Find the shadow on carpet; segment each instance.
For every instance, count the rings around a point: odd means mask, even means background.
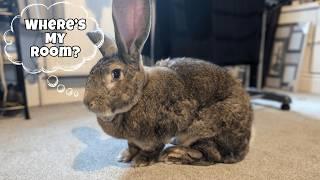
[[[119,152],[119,149],[123,149],[126,147],[126,143],[127,142],[111,138],[103,139],[100,133],[96,130],[92,128],[86,127],[81,127],[72,130],[72,134],[79,140],[87,146],[78,154],[73,163],[73,169],[77,171],[95,171],[100,170],[107,167],[114,166],[122,168],[126,168],[130,165],[122,163],[117,162],[117,156]]]

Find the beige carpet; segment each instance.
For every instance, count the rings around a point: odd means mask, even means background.
[[[0,180],[17,179],[110,179],[186,179],[303,179],[320,179],[320,116],[316,116],[320,111],[320,102],[314,98],[296,97],[292,112],[282,112],[272,108],[255,108],[255,138],[250,151],[246,159],[240,163],[229,165],[222,164],[206,167],[157,164],[149,167],[132,169],[125,164],[116,162],[116,156],[121,149],[125,147],[125,142],[111,138],[102,133],[93,116],[85,110],[81,104],[76,104],[43,108],[37,108],[32,110],[33,121],[24,121],[18,118],[0,120]]]

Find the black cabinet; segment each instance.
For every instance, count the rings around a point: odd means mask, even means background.
[[[30,119],[25,84],[24,71],[22,65],[15,65],[8,61],[6,55],[4,55],[4,42],[1,45],[2,50],[1,51],[2,61],[1,59],[2,69],[2,75],[1,82],[2,80],[1,94],[2,100],[1,98],[1,103],[0,110],[1,114],[9,114],[12,112],[23,111],[26,119]],[[16,1],[8,0],[0,0],[0,23],[6,25],[7,29],[10,29],[10,24],[13,18],[19,13],[18,9],[18,5]],[[15,33],[10,37],[14,42],[15,46],[14,50],[10,52],[14,56],[16,56],[19,61],[22,62],[21,49],[20,33],[19,30],[20,26],[20,22],[15,21],[14,25]],[[5,76],[5,70],[6,68],[14,69],[15,75],[15,84],[7,86],[7,82],[2,82],[7,80],[2,76]],[[1,36],[3,37],[4,32],[2,29]]]

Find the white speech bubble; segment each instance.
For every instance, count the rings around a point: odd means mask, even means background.
[[[90,17],[86,9],[81,6],[75,5],[69,2],[57,2],[57,3],[47,6],[43,4],[32,4],[26,7],[21,11],[20,15],[14,17],[11,23],[11,28],[5,32],[3,38],[6,44],[4,48],[5,54],[9,61],[16,65],[21,65],[25,71],[31,74],[44,73],[53,73],[60,70],[63,71],[75,71],[81,67],[84,63],[91,60],[95,58],[98,52],[98,48],[102,46],[104,39],[104,34],[96,20],[94,18]],[[16,32],[14,28],[15,21],[19,21],[29,19],[36,19],[40,20],[42,17],[27,17],[29,11],[30,12],[37,11],[41,10],[46,13],[52,13],[54,7],[64,6],[65,12],[76,12],[78,15],[73,15],[76,13],[69,14],[64,18],[65,20],[72,19],[79,19],[77,20],[86,19],[87,28],[84,30],[75,29],[71,31],[67,30],[62,31],[60,30],[48,30],[36,31],[38,33],[43,35],[43,37],[47,33],[66,33],[64,40],[64,44],[60,44],[59,46],[56,46],[56,44],[42,44],[43,46],[38,47],[45,47],[52,48],[53,45],[60,48],[60,46],[79,46],[80,48],[74,49],[73,53],[77,54],[77,56],[67,57],[54,57],[50,56],[37,58],[32,58],[31,55],[31,48],[34,44],[27,45],[28,49],[28,55],[23,55],[23,61],[19,60],[14,56],[10,53],[10,49],[13,49],[14,43],[10,37]],[[86,33],[95,30],[101,34],[101,40],[96,44],[92,45],[92,43],[86,35]],[[26,30],[25,28],[24,32],[29,33],[36,33],[32,30]],[[30,62],[39,66],[37,67],[29,67]],[[45,53],[48,50],[44,49]],[[35,62],[35,59],[38,61],[40,62]]]

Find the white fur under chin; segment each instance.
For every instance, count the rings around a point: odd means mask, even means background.
[[[112,122],[115,116],[116,115],[108,114],[102,113],[104,114],[98,114],[97,117],[103,121],[108,122]]]
[[[112,122],[113,121],[115,116],[122,113],[128,112],[136,103],[132,105],[129,105],[125,107],[115,110],[115,112],[113,113],[109,111],[108,111],[101,113],[97,114],[98,117],[104,121],[108,122]]]

